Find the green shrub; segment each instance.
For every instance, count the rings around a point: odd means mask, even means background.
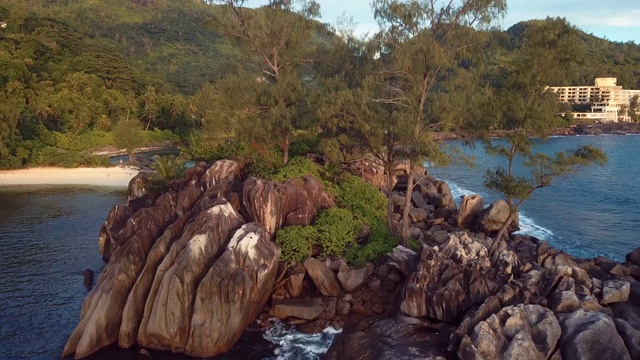
[[[279,229],[276,234],[276,243],[281,247],[281,260],[289,263],[296,261],[300,261],[309,257],[312,255],[313,247],[318,242],[319,235],[316,228],[312,226],[303,227],[301,226],[290,226]]]
[[[285,181],[289,179],[299,178],[303,176],[311,175],[319,178],[320,176],[318,165],[313,162],[305,157],[293,157],[288,163],[288,164],[276,170],[275,174],[268,176],[268,179],[274,181]]]
[[[166,130],[160,130],[154,127],[153,131],[147,131],[147,138],[148,142],[153,143],[165,142],[166,141],[173,143],[178,143],[181,141],[180,136],[174,133],[170,130],[164,129]]]
[[[397,239],[392,237],[387,225],[386,218],[386,213],[387,199],[377,188],[357,177],[352,175],[348,175],[343,177],[338,186],[337,204],[341,207],[350,209],[355,217],[369,228],[369,234],[365,243],[359,245],[354,247],[347,252],[347,259],[350,263],[361,265],[369,261],[376,261],[393,249],[398,243]]]
[[[289,155],[291,158],[296,157],[303,157],[310,153],[319,153],[320,136],[305,132],[296,135],[291,141],[289,145]]]
[[[319,213],[315,220],[314,226],[319,234],[319,245],[322,247],[324,256],[334,255],[343,256],[349,248],[353,247],[356,243],[356,239],[362,227],[361,223],[357,221],[348,209],[332,208]]]

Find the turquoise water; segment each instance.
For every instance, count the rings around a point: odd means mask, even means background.
[[[640,135],[622,136],[600,136],[554,137],[538,144],[534,151],[550,154],[588,144],[600,147],[607,153],[609,160],[605,166],[584,168],[579,172],[558,180],[551,186],[536,190],[532,198],[523,204],[521,215],[521,227],[525,233],[547,240],[553,245],[573,255],[588,258],[600,255],[623,261],[626,254],[640,245]],[[452,146],[460,147],[463,152],[476,158],[476,167],[456,166],[429,169],[430,173],[449,182],[456,197],[464,194],[477,193],[489,201],[500,199],[499,195],[491,192],[483,187],[483,176],[488,169],[505,164],[501,159],[487,155],[480,144],[473,148],[465,147],[459,142],[452,142]],[[519,162],[513,170],[521,174],[526,174],[525,168]]]

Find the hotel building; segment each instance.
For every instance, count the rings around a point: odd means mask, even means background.
[[[631,121],[627,111],[621,111],[630,108],[631,99],[636,95],[640,96],[640,90],[626,90],[617,85],[617,78],[596,78],[594,86],[582,86],[550,87],[549,89],[557,94],[559,102],[574,104],[591,104],[591,112],[573,112],[574,119],[590,120],[596,122],[627,122]]]

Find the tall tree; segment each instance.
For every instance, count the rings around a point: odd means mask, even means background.
[[[438,86],[455,74],[454,69],[475,50],[478,50],[485,40],[482,32],[472,31],[488,28],[496,18],[502,15],[506,9],[506,0],[374,0],[372,4],[375,16],[382,30],[381,59],[387,63],[379,75],[387,85],[383,96],[374,100],[392,107],[390,114],[402,154],[409,162],[408,189],[403,211],[401,238],[401,244],[406,246],[408,242],[409,214],[411,203],[411,192],[414,185],[413,176],[413,169],[428,157],[432,160],[443,159],[444,155],[430,133],[433,128],[439,125],[426,116],[426,109],[433,93],[438,91]]]
[[[495,238],[500,239],[517,217],[517,213],[523,202],[530,198],[535,190],[550,185],[557,178],[576,171],[583,166],[604,163],[607,157],[601,150],[591,147],[580,147],[572,151],[549,156],[532,152],[537,137],[545,139],[552,130],[566,121],[558,115],[562,109],[554,93],[547,90],[549,84],[560,81],[577,65],[576,61],[581,58],[582,49],[576,39],[575,30],[562,19],[548,19],[543,22],[532,23],[523,33],[512,39],[515,48],[501,65],[500,71],[506,74],[503,78],[502,89],[495,94],[494,120],[498,127],[507,131],[503,142],[494,142],[486,139],[485,146],[487,152],[504,158],[508,166],[486,171],[485,186],[502,194],[510,208],[510,214]],[[529,177],[518,176],[514,171],[514,165],[517,157],[522,157],[531,172]]]
[[[312,55],[313,51],[312,38],[315,23],[309,20],[319,15],[319,5],[314,1],[303,0],[299,1],[269,1],[268,5],[254,10],[243,7],[245,0],[221,0],[216,3],[225,5],[228,10],[226,18],[217,20],[225,34],[237,40],[257,55],[262,63],[255,73],[244,75],[244,81],[235,83],[239,86],[226,96],[233,97],[235,93],[251,94],[244,102],[230,99],[229,104],[242,111],[241,135],[252,142],[261,144],[266,147],[276,146],[282,151],[283,163],[288,163],[290,141],[295,132],[308,126],[308,100],[309,64],[313,62]]]

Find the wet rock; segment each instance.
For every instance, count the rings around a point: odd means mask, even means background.
[[[304,260],[303,264],[309,276],[318,289],[323,295],[337,297],[340,292],[340,286],[334,274],[326,264],[314,258],[309,258]]]
[[[572,313],[565,315],[559,317],[562,333],[560,343],[560,347],[563,360],[595,360],[610,359],[631,360],[630,354],[626,348],[623,340],[618,333],[612,318],[603,313],[597,312],[588,312],[580,309]]]
[[[557,319],[549,309],[536,305],[522,305],[506,307],[496,314],[491,316],[485,321],[479,323],[475,328],[472,335],[464,337],[457,353],[462,360],[478,359],[547,359],[552,354],[561,335],[561,330]]]

